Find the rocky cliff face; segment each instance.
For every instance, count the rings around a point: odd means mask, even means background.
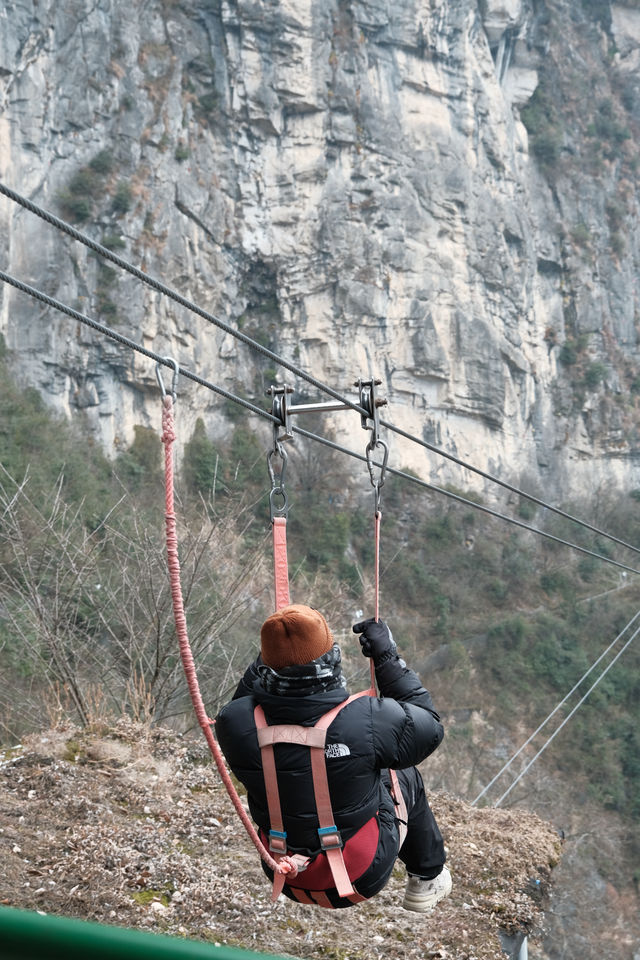
[[[640,486],[635,392],[640,386],[637,334],[639,239],[636,128],[640,120],[640,11],[628,6],[554,0],[72,0],[8,0],[0,12],[0,179],[64,218],[341,391],[373,370],[389,400],[388,418],[478,464],[563,500],[603,484]],[[116,275],[83,248],[4,199],[0,203],[2,261],[8,271],[235,393],[255,397],[276,373],[231,338],[126,276]],[[109,453],[131,440],[134,423],[157,426],[157,388],[152,363],[5,287],[1,292],[0,326],[25,381],[37,385],[61,412],[83,410]],[[227,426],[218,398],[203,389],[181,384],[181,433],[187,437],[197,416],[204,415],[211,434],[222,434]],[[475,482],[414,445],[393,441],[392,460],[432,478],[471,487]],[[339,437],[363,445],[357,416],[336,415]]]

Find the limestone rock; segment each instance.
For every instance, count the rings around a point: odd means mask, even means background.
[[[602,481],[640,487],[635,404],[625,395],[638,363],[634,284],[638,269],[637,187],[625,180],[619,161],[607,160],[597,175],[570,165],[575,144],[565,128],[551,146],[567,160],[550,177],[536,152],[540,146],[520,118],[549,65],[550,49],[579,18],[582,63],[604,57],[602,35],[569,0],[550,6],[541,0],[249,0],[151,2],[25,0],[0,11],[0,180],[86,231],[197,303],[343,392],[371,370],[382,377],[389,418],[417,436],[436,434],[443,445],[515,482],[525,472],[555,498],[578,497]],[[90,252],[7,200],[0,199],[0,250],[8,271],[210,381],[246,397],[257,397],[274,376],[273,363],[125,274],[107,269]],[[24,383],[36,385],[58,411],[85,419],[110,455],[132,440],[134,425],[158,426],[159,402],[152,362],[5,287],[1,295],[0,326]],[[640,117],[640,98],[634,73],[640,42],[637,12],[614,3],[611,26],[618,50],[609,68],[624,77],[631,116]],[[216,395],[181,381],[180,443],[202,415],[211,434],[223,434],[226,422]],[[391,456],[400,465],[468,487],[482,482],[404,442]],[[583,361],[608,370],[582,395],[560,357],[564,344],[586,337]],[[339,439],[362,446],[359,419],[340,414],[334,419]],[[613,383],[625,410],[613,416]]]

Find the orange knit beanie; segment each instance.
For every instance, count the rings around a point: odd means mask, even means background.
[[[331,650],[334,640],[325,619],[320,612],[305,605],[295,604],[283,608],[268,617],[261,629],[261,656],[264,663],[275,670],[288,666],[304,664],[316,659]]]

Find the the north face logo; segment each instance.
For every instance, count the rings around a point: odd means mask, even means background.
[[[350,750],[348,746],[342,743],[336,743],[334,744],[328,744],[325,748],[325,758],[328,759],[350,756]]]

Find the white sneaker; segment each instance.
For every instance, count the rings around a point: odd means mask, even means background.
[[[444,865],[442,872],[433,879],[427,880],[409,875],[402,906],[407,910],[425,913],[431,912],[438,902],[448,896],[452,888],[452,881],[449,869]]]

